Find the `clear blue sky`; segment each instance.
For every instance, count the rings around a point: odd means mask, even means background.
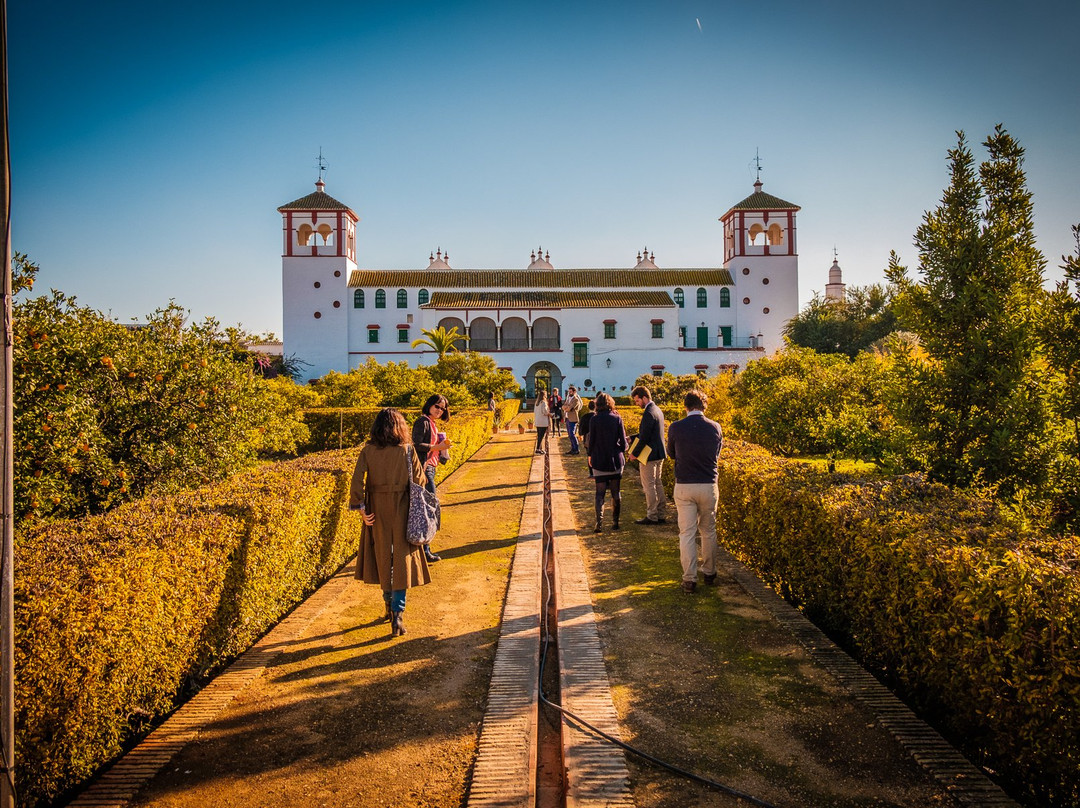
[[[637,251],[647,244],[661,268],[721,265],[720,215],[753,190],[753,156],[760,149],[765,190],[799,205],[800,300],[823,288],[835,244],[849,284],[880,282],[890,248],[914,265],[912,234],[947,183],[945,155],[962,128],[976,148],[999,121],[1025,145],[1039,242],[1053,280],[1080,215],[1080,2],[1010,2],[792,2],[505,2],[157,3],[14,0],[8,4],[14,246],[41,264],[40,288],[55,287],[127,321],[174,299],[198,316],[280,333],[280,218],[276,207],[312,191],[320,146],[328,162],[327,191],[357,211],[360,267],[421,268],[437,246],[449,251],[453,267],[526,267],[530,250],[542,244],[556,267],[632,266]]]

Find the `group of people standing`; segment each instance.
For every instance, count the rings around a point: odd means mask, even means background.
[[[589,474],[594,481],[595,532],[602,532],[608,495],[612,503],[612,529],[620,530],[622,478],[627,459],[639,462],[639,474],[646,501],[646,515],[635,522],[641,525],[665,524],[668,504],[661,477],[663,465],[669,456],[675,464],[674,501],[678,518],[683,590],[691,594],[696,590],[698,569],[697,537],[700,533],[705,585],[716,582],[717,464],[722,444],[721,426],[705,416],[706,395],[693,389],[684,398],[686,416],[670,425],[665,441],[664,416],[647,387],[637,386],[631,392],[631,401],[643,410],[639,431],[631,443],[611,395],[601,392],[589,403],[586,413],[575,386],[570,385],[565,400],[556,389],[537,398],[533,413],[537,431],[536,454],[544,454],[543,441],[550,427],[560,436],[564,422],[572,456],[580,454],[579,436],[585,444]],[[427,399],[410,431],[402,412],[390,407],[379,411],[357,461],[350,486],[349,508],[360,511],[363,523],[355,576],[360,580],[381,586],[385,608],[382,619],[391,623],[391,636],[405,635],[404,616],[407,589],[431,582],[429,565],[442,559],[427,545],[413,545],[406,538],[411,483],[436,494],[435,478],[439,463],[447,461],[452,443],[438,425],[450,418],[448,399],[436,393]]]
[[[449,419],[449,404],[444,396],[436,394],[428,398],[411,430],[401,412],[393,408],[382,409],[376,415],[368,440],[361,450],[351,479],[349,507],[360,512],[363,524],[355,575],[358,580],[382,586],[385,608],[384,621],[391,621],[391,636],[405,635],[404,616],[407,588],[430,583],[429,564],[441,560],[428,545],[412,545],[406,539],[411,482],[436,493],[435,476],[439,463],[447,461],[452,443],[438,426]]]
[[[646,502],[646,514],[635,522],[640,525],[666,524],[667,499],[662,480],[663,463],[670,457],[675,465],[674,501],[678,522],[683,591],[694,593],[698,575],[697,539],[700,535],[704,584],[715,584],[718,547],[716,532],[717,490],[717,466],[723,440],[720,424],[704,416],[708,397],[696,388],[684,396],[685,417],[671,424],[665,437],[665,419],[647,387],[637,386],[630,392],[631,401],[643,411],[638,433],[631,443],[611,395],[601,392],[589,403],[587,412],[579,416],[581,401],[572,385],[566,400],[561,403],[562,412],[569,413],[568,404],[573,397],[573,428],[578,428],[586,446],[588,471],[594,482],[595,533],[603,532],[607,496],[612,502],[612,529],[620,530],[621,506],[621,482],[627,460],[639,462],[639,475]],[[560,401],[557,389],[549,397],[539,396],[534,413],[538,431],[536,453],[543,454],[543,442],[549,421],[554,419],[553,401]],[[577,438],[568,416],[567,423],[572,455],[579,453]]]

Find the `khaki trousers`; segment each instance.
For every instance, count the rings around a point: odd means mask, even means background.
[[[716,518],[718,491],[716,483],[688,484],[676,483],[674,489],[674,501],[677,509],[680,544],[680,558],[683,570],[683,581],[696,581],[698,568],[697,533],[701,536],[702,572],[706,575],[714,575],[716,571],[716,558],[718,551],[716,528]]]
[[[666,494],[662,484],[661,475],[664,459],[639,463],[639,472],[641,484],[645,495],[647,509],[646,518],[653,520],[663,518],[667,503]]]

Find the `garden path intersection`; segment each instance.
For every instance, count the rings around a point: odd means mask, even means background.
[[[350,563],[73,801],[71,806],[181,808],[192,806],[581,806],[735,806],[748,804],[640,762],[538,704],[541,642],[546,631],[557,648],[557,677],[545,677],[545,695],[626,742],[781,807],[1014,805],[985,777],[734,559],[725,556],[717,585],[687,596],[680,591],[676,526],[635,526],[592,535],[591,486],[581,457],[565,457],[566,441],[549,440],[548,455],[532,455],[534,435],[503,431],[440,486],[445,521],[435,543],[444,560],[432,568],[432,585],[409,591],[407,637],[390,640],[378,589],[354,581]],[[639,489],[624,485],[624,524],[645,506]],[[554,608],[545,613],[545,571],[551,572]],[[555,756],[539,747],[554,740],[562,744]],[[537,778],[537,761],[558,771]],[[545,466],[551,505],[545,525]]]

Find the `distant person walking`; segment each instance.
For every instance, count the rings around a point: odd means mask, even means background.
[[[543,441],[549,427],[550,421],[550,411],[547,397],[541,389],[536,396],[534,408],[534,422],[537,432],[537,437],[535,454],[544,454],[543,445]]]
[[[651,392],[647,387],[637,386],[631,392],[632,402],[643,410],[638,436],[638,452],[640,456],[630,455],[631,460],[639,460],[639,474],[646,501],[646,515],[635,522],[647,526],[666,523],[665,513],[667,504],[666,495],[661,478],[662,467],[666,455],[664,441],[664,416],[661,410],[651,399]]]
[[[582,402],[574,385],[569,385],[568,393],[563,403],[563,408],[566,425],[566,430],[570,443],[569,455],[578,455],[580,450],[576,432],[579,420],[579,412],[582,406]]]
[[[688,392],[683,400],[687,416],[673,423],[668,429],[667,454],[673,459],[675,476],[674,499],[678,517],[683,590],[689,594],[696,590],[698,561],[696,534],[700,534],[702,551],[704,583],[711,586],[716,580],[716,559],[718,548],[716,532],[717,488],[717,466],[722,444],[722,432],[719,424],[704,416],[708,397],[697,389]]]
[[[563,416],[563,401],[558,388],[554,388],[548,400],[551,422],[553,431],[556,436],[561,436]]]
[[[388,408],[380,411],[375,418],[368,441],[362,448],[351,480],[349,508],[360,511],[363,521],[355,577],[363,582],[381,585],[386,610],[383,619],[391,620],[391,637],[406,634],[403,620],[407,589],[431,582],[428,566],[421,548],[407,542],[406,533],[409,509],[409,480],[419,484],[423,478],[422,462],[410,445],[408,426],[402,414],[394,409]]]
[[[588,401],[586,412],[580,416],[578,431],[582,441],[588,450],[588,443],[589,425],[595,414],[596,403],[595,398]]]
[[[435,480],[438,465],[448,459],[448,452],[452,444],[443,432],[439,431],[437,420],[445,421],[449,419],[448,400],[443,396],[435,393],[427,399],[421,409],[421,416],[415,421],[412,431],[412,442],[423,466],[425,486],[430,492],[437,494]],[[428,545],[424,545],[423,550],[428,562],[433,564],[442,558],[434,553]]]
[[[613,505],[613,530],[620,529],[621,500],[621,480],[625,462],[624,453],[627,447],[627,440],[622,418],[616,413],[613,398],[606,393],[599,393],[595,400],[596,412],[589,423],[588,462],[595,485],[595,532],[599,533],[602,529],[606,493],[610,491]]]

